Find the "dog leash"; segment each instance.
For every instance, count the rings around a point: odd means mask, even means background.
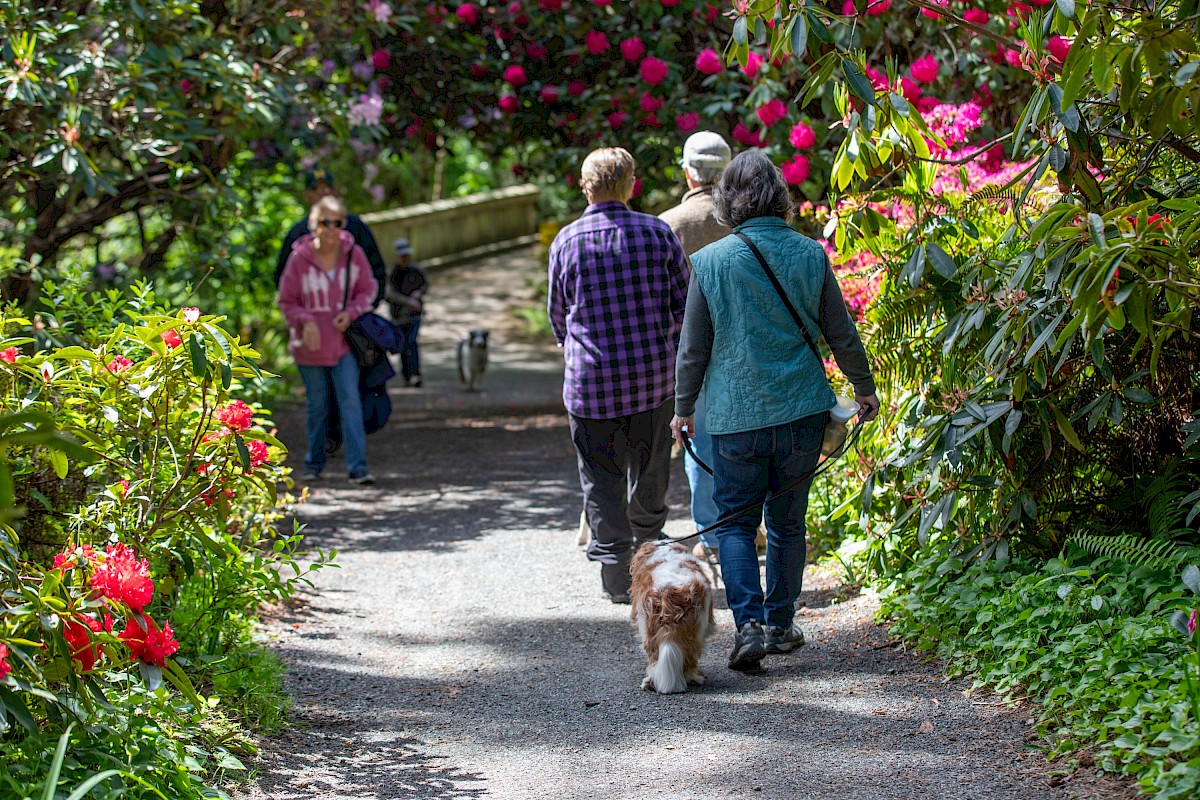
[[[776,497],[786,493],[810,478],[814,478],[829,470],[836,459],[840,458],[860,436],[864,422],[854,426],[840,447],[820,462],[811,470],[802,474],[778,491],[761,502],[754,501],[744,505],[720,517],[712,524],[687,536],[660,539],[655,541],[655,545],[664,545],[686,541],[713,531],[753,510],[763,507]],[[713,475],[712,468],[696,457],[689,437],[685,435],[683,439],[686,451],[707,474]]]

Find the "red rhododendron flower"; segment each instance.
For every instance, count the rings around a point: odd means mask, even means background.
[[[867,13],[868,16],[878,16],[886,12],[890,8],[891,0],[868,0]]]
[[[120,487],[119,495],[122,500],[127,496],[130,486],[130,482],[126,479],[121,479],[116,485]]]
[[[117,355],[105,366],[113,374],[123,372],[133,365],[132,361],[122,355]]]
[[[698,113],[692,112],[685,112],[676,116],[675,121],[677,129],[680,133],[688,133],[695,129],[698,125],[700,117]]]
[[[651,128],[658,128],[662,126],[662,122],[655,113],[650,113],[642,116],[639,121],[643,126]]]
[[[993,102],[993,98],[989,88],[985,83],[978,87],[971,100],[982,107],[990,106]]]
[[[511,65],[504,70],[503,79],[515,88],[519,88],[527,83],[528,79],[524,68],[518,65]]]
[[[769,127],[785,118],[787,114],[787,108],[785,103],[781,100],[776,98],[771,100],[757,110],[757,115],[764,126]]]
[[[511,40],[515,35],[512,31],[499,27],[494,30],[494,34],[497,40],[505,42]]]
[[[967,21],[979,25],[985,25],[990,19],[988,12],[982,9],[974,8],[969,8],[963,12],[963,18]]]
[[[232,433],[231,429],[223,425],[221,428],[206,435],[202,438],[202,442],[206,443],[218,441],[228,436]]]
[[[106,613],[102,622],[86,614],[77,614],[72,617],[64,620],[62,635],[68,646],[70,657],[79,664],[80,670],[84,672],[91,671],[103,655],[100,644],[92,641],[92,633],[107,632],[111,633],[113,629],[113,618]]]
[[[790,161],[784,163],[781,168],[782,174],[786,182],[790,185],[798,185],[803,183],[810,175],[810,164],[808,159],[804,156],[800,154],[796,154]]]
[[[1067,60],[1071,47],[1071,43],[1060,35],[1053,35],[1047,41],[1045,47],[1052,59],[1061,64]]]
[[[148,561],[144,559],[138,560],[135,553],[122,543],[108,545],[105,556],[96,566],[91,577],[91,585],[99,594],[108,599],[124,603],[134,609],[139,611],[151,600],[153,592],[153,583],[150,577]]]
[[[199,320],[201,313],[199,309],[195,307],[187,307],[181,309],[185,322],[189,324],[194,324]]]
[[[240,431],[249,428],[253,421],[253,410],[241,400],[236,400],[220,408],[215,412],[214,417],[234,431]]]
[[[662,99],[654,97],[650,92],[645,92],[641,97],[639,105],[642,110],[648,113],[655,113],[663,106],[664,102]]]
[[[539,0],[539,5],[542,10],[549,11],[560,11],[563,6],[563,0]]]
[[[936,80],[938,75],[939,66],[935,58],[931,55],[927,55],[914,61],[909,70],[910,75],[917,81],[921,83],[930,83]]]
[[[269,454],[268,447],[265,442],[258,440],[247,441],[247,448],[250,458],[250,467],[254,468],[265,463],[269,463]]]
[[[526,51],[528,57],[535,60],[540,60],[546,57],[549,51],[547,47],[539,43],[534,42],[528,45]]]
[[[488,73],[488,69],[486,65],[482,63],[477,62],[470,64],[469,72],[472,77],[476,79],[482,79],[486,77]]]
[[[554,86],[546,85],[539,92],[539,96],[543,103],[548,105],[552,105],[556,103],[559,96],[558,91]]]
[[[815,133],[809,126],[801,122],[793,126],[789,134],[789,140],[793,146],[799,149],[807,149],[811,147],[815,144]]]
[[[700,52],[697,56],[695,65],[697,70],[708,75],[717,74],[723,70],[723,64],[720,57],[716,51],[710,48],[706,48]]]
[[[18,348],[14,346],[15,347],[9,347],[3,350],[0,350],[0,361],[8,363],[15,363],[18,356],[20,354]]]
[[[640,73],[643,80],[647,83],[653,85],[661,84],[668,74],[668,67],[667,63],[659,59],[652,57],[647,57],[641,62],[640,69]]]
[[[3,680],[11,673],[12,669],[7,660],[9,653],[8,646],[0,642],[0,680]]]
[[[623,111],[615,111],[608,114],[607,117],[608,122],[611,128],[616,129],[622,126],[628,115]]]
[[[766,143],[765,133],[752,131],[742,122],[738,122],[733,129],[732,136],[734,140],[744,145],[756,147],[764,147]]]
[[[474,26],[478,22],[479,16],[479,10],[472,4],[466,3],[459,6],[456,10],[455,14],[462,24],[470,26]]]
[[[608,50],[610,46],[609,40],[604,32],[594,30],[590,30],[585,34],[584,39],[586,49],[593,54],[599,54]]]
[[[621,42],[620,47],[624,59],[631,62],[636,62],[645,54],[646,50],[645,46],[640,38],[635,36],[626,39]]]
[[[755,78],[762,67],[766,63],[764,57],[755,51],[749,51],[747,58],[747,62],[742,68],[743,73],[752,80]]]
[[[161,338],[168,347],[172,349],[178,347],[183,343],[176,329],[171,329],[161,333]]]
[[[94,548],[88,544],[84,544],[79,547],[66,550],[54,556],[53,567],[64,573],[74,569],[80,565],[91,564],[96,558]]]
[[[387,50],[381,49],[377,49],[372,53],[371,62],[375,69],[380,71],[387,70],[391,65],[391,57]]]
[[[118,637],[128,646],[133,659],[163,667],[167,657],[177,652],[179,647],[169,623],[165,623],[161,629],[149,616],[142,615],[133,617],[127,624]]]

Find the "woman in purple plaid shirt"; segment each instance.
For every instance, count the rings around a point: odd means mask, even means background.
[[[623,148],[601,148],[588,155],[581,170],[581,185],[589,204],[581,218],[562,229],[551,246],[549,269],[549,320],[565,356],[564,402],[569,414],[587,520],[592,532],[587,558],[602,564],[602,587],[614,603],[628,603],[631,555],[641,543],[659,538],[667,516],[666,493],[669,481],[675,360],[690,273],[687,258],[671,228],[659,218],[630,210],[626,204],[632,195],[635,165],[632,156]]]

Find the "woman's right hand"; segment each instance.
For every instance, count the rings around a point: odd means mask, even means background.
[[[307,349],[316,351],[320,349],[321,341],[320,331],[316,323],[311,321],[304,324],[302,331],[302,343]]]

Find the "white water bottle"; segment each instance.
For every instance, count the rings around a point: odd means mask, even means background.
[[[858,403],[849,397],[836,396],[837,403],[830,411],[830,417],[825,429],[821,452],[823,456],[831,456],[841,448],[847,437],[848,433],[847,423],[858,413],[860,407]]]

